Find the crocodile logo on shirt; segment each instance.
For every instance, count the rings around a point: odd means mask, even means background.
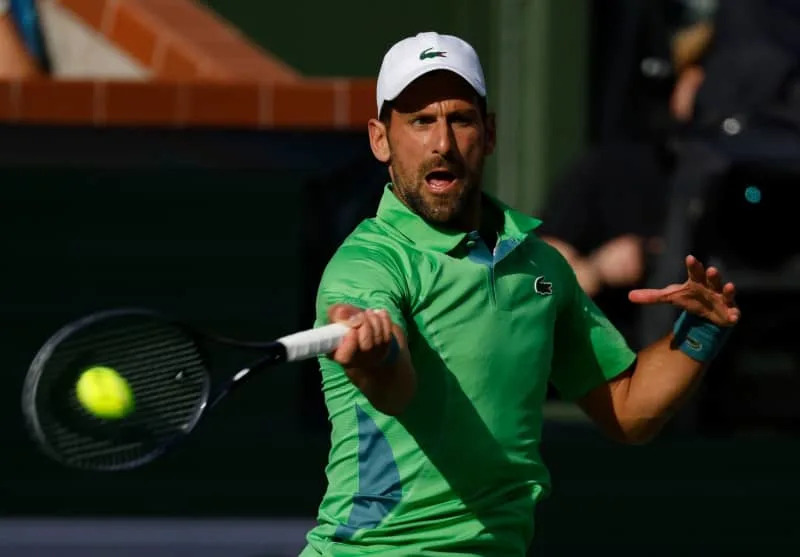
[[[535,279],[534,284],[534,289],[536,293],[543,296],[547,296],[552,295],[552,283],[545,280],[545,276],[540,276]]]

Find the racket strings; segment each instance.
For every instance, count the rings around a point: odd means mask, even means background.
[[[152,318],[140,316],[127,316],[80,329],[57,345],[42,369],[37,393],[40,429],[50,447],[61,459],[78,466],[112,469],[125,468],[157,456],[170,440],[192,426],[205,400],[208,380],[202,358],[194,341],[180,329]],[[127,381],[133,393],[136,408],[130,415],[118,420],[104,420],[93,416],[82,407],[75,394],[75,384],[82,370],[91,366],[105,366],[113,368]]]

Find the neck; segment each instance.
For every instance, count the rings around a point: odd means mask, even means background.
[[[462,214],[460,218],[455,224],[456,228],[465,232],[469,232],[475,230],[479,230],[482,226],[482,218],[483,214],[482,205],[482,197],[479,193]]]
[[[466,209],[459,220],[453,224],[454,228],[466,232],[478,231],[482,239],[490,249],[494,249],[498,234],[502,230],[503,220],[502,214],[498,214],[494,206],[488,203],[481,192],[477,197]]]
[[[480,224],[477,229],[481,237],[490,249],[493,250],[498,238],[498,235],[502,232],[504,224],[504,217],[502,212],[494,205],[488,202],[483,196],[479,205],[482,209],[480,214],[481,216]]]

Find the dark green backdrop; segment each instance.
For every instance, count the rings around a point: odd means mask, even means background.
[[[407,0],[401,3],[385,4],[364,0],[346,0],[338,2],[307,1],[281,2],[277,11],[273,2],[245,0],[204,0],[205,4],[233,23],[249,37],[304,74],[319,76],[350,76],[375,77],[382,53],[398,39],[422,31],[434,31],[459,34],[472,43],[486,64],[490,62],[489,49],[491,26],[490,0],[471,0],[467,2],[452,0]]]

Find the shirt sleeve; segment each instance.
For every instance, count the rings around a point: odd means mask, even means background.
[[[407,305],[406,282],[399,266],[385,247],[370,247],[355,245],[344,245],[335,254],[324,271],[319,287],[316,304],[317,326],[328,323],[327,311],[331,305],[339,303],[348,304],[364,309],[383,309],[388,312],[393,323],[406,332],[406,323],[404,315]]]
[[[635,360],[636,354],[628,345],[623,336],[599,308],[580,287],[570,267],[565,273],[569,280],[564,280],[568,285],[562,306],[556,319],[552,365],[550,380],[564,399],[573,400],[580,398],[599,385],[609,381],[629,368]]]

